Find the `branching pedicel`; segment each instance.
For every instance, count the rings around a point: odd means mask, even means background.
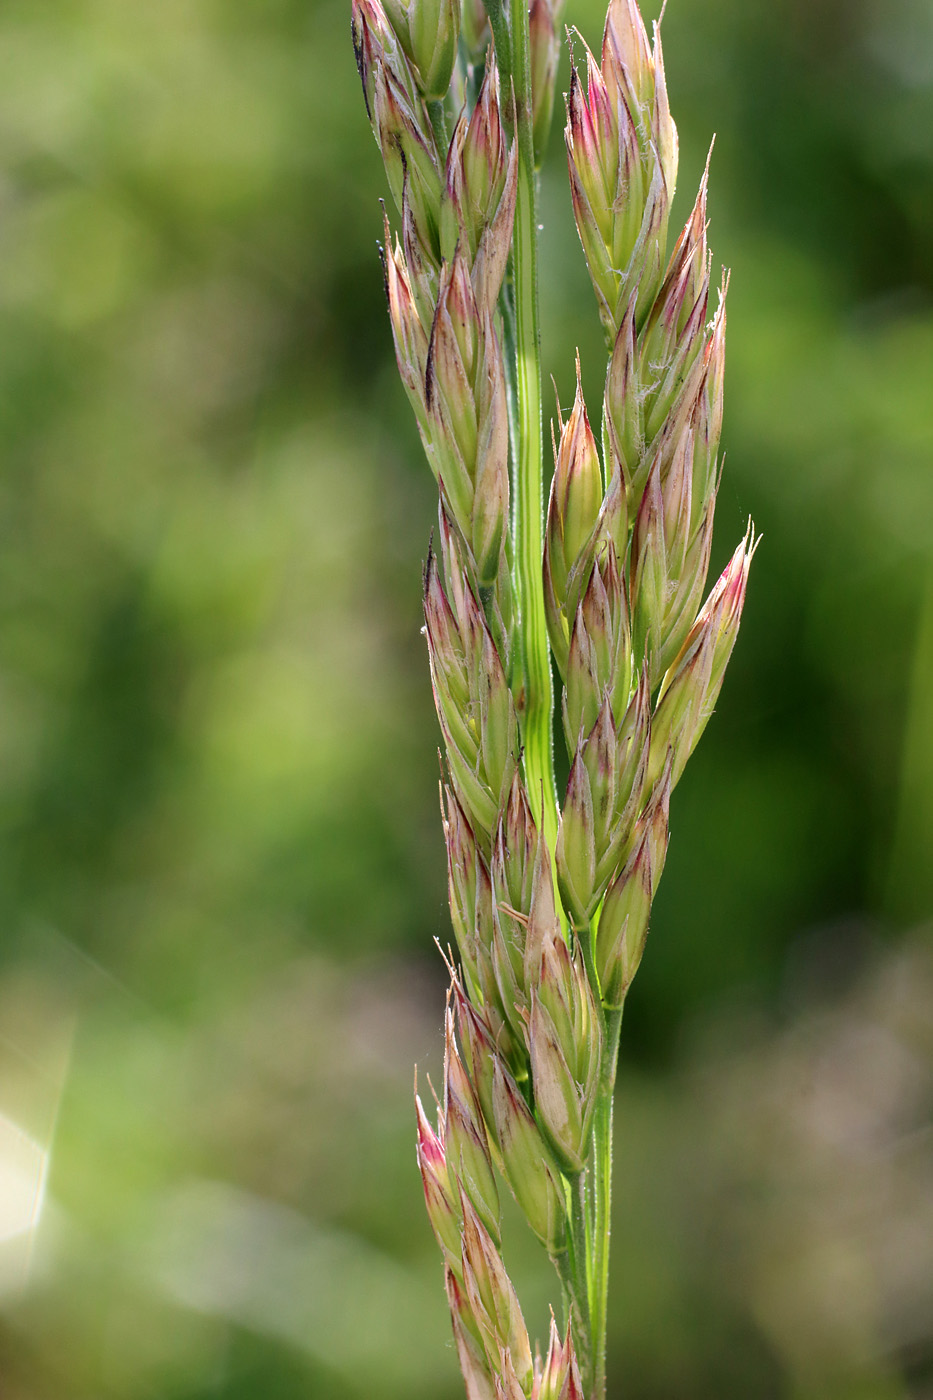
[[[754,538],[751,529],[703,605],[718,480],[725,326],[724,283],[711,321],[705,173],[695,207],[669,259],[665,248],[678,159],[657,27],[651,46],[634,0],[611,0],[599,62],[585,49],[586,74],[572,70],[566,136],[573,208],[609,348],[599,450],[580,390],[560,434],[545,526],[537,288],[536,166],[553,110],[559,0],[459,0],[353,0],[353,38],[368,110],[401,222],[394,243],[386,219],[385,280],[399,368],[440,493],[439,529],[424,572],[424,609],[433,688],[446,751],[445,820],[451,912],[462,968],[453,975],[447,1010],[444,1100],[433,1128],[418,1100],[418,1155],[430,1219],[443,1254],[453,1327],[469,1400],[596,1400],[604,1395],[613,1090],[623,1002],[640,961],[667,848],[669,796],[712,711],[739,626]],[[546,1358],[535,1357],[501,1251],[497,1174],[505,1180],[560,1274],[567,1320],[563,1335],[553,1323]],[[554,784],[551,652],[563,682],[560,712],[571,768],[562,804]]]

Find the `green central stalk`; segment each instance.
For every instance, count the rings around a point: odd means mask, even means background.
[[[543,804],[544,832],[553,861],[557,837],[557,808],[553,756],[553,692],[543,584],[543,449],[537,271],[537,179],[534,161],[528,0],[511,0],[510,23],[501,0],[489,0],[487,7],[496,44],[497,58],[504,92],[512,88],[515,99],[515,135],[518,145],[518,180],[511,263],[515,365],[514,371],[517,441],[513,442],[513,585],[517,615],[515,671],[527,790],[536,816]]]
[[[515,97],[515,138],[518,144],[518,183],[511,261],[511,300],[506,309],[506,338],[515,360],[510,368],[513,416],[513,586],[517,617],[514,671],[521,723],[526,786],[536,813],[543,807],[543,827],[553,865],[559,827],[553,753],[553,690],[543,582],[543,538],[544,516],[542,411],[538,285],[537,179],[534,162],[528,0],[486,0],[504,90],[512,89]],[[609,1011],[606,1020],[606,1058],[594,1119],[589,1167],[569,1187],[570,1250],[555,1260],[572,1313],[587,1400],[604,1400],[611,1172],[612,1101],[621,1012]],[[595,979],[590,947],[590,975]]]
[[[589,1275],[590,1295],[590,1314],[593,1372],[591,1395],[594,1400],[604,1400],[606,1385],[606,1354],[611,1202],[613,1100],[622,1016],[622,1009],[608,1009],[605,1014],[606,1041],[604,1050],[605,1058],[594,1119],[591,1162],[592,1171],[590,1227],[592,1231]]]
[[[515,520],[515,583],[520,612],[520,644],[523,681],[522,722],[527,789],[534,806],[543,801],[545,837],[553,856],[557,838],[557,813],[553,761],[553,696],[543,583],[543,453],[537,273],[537,194],[533,152],[527,0],[514,0],[512,25],[519,161],[513,252],[513,271],[516,320],[516,370],[519,428],[519,452]]]

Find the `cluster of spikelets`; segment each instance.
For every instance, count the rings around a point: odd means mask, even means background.
[[[434,694],[446,750],[444,808],[451,912],[462,968],[453,974],[446,1023],[445,1086],[435,1129],[418,1101],[418,1151],[429,1215],[443,1254],[455,1337],[470,1400],[570,1400],[583,1395],[580,1329],[552,1333],[545,1361],[534,1359],[520,1308],[501,1256],[497,1170],[557,1265],[575,1245],[569,1223],[575,1182],[589,1165],[596,1100],[615,1076],[607,1019],[621,1006],[643,953],[651,904],[667,851],[669,796],[712,711],[739,626],[754,538],[747,536],[703,604],[718,478],[725,323],[724,290],[712,311],[704,175],[695,207],[669,258],[666,244],[678,155],[657,30],[651,47],[634,0],[611,0],[599,62],[587,49],[585,81],[573,66],[566,136],[573,207],[610,351],[598,447],[579,385],[571,413],[559,422],[542,565],[549,640],[562,682],[561,714],[570,767],[553,850],[544,837],[546,792],[527,790],[522,758],[522,698],[515,680],[520,619],[511,582],[510,467],[517,432],[504,350],[510,303],[506,279],[516,203],[518,156],[510,94],[501,91],[486,13],[468,0],[352,1],[354,42],[368,110],[401,222],[394,243],[386,219],[385,278],[398,365],[440,493],[439,530],[425,569],[424,608]],[[559,17],[551,0],[535,0],[529,15],[535,151],[543,148],[553,103]]]

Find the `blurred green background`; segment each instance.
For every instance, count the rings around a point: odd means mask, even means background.
[[[362,106],[343,0],[5,0],[0,13],[0,1387],[4,1400],[451,1400],[462,1393],[412,1151],[411,1065],[438,1070],[444,974],[431,939],[448,937],[433,714],[419,616],[420,571],[435,499],[394,367],[376,250],[385,180]],[[714,129],[710,245],[732,272],[723,481],[714,565],[728,557],[750,513],[763,533],[741,635],[719,707],[673,803],[671,849],[646,958],[627,1011],[619,1092],[611,1394],[633,1400],[929,1400],[933,1393],[933,721],[933,10],[927,0],[670,0],[664,26],[669,86],[683,144],[678,212],[686,216]],[[572,224],[559,127],[542,181],[544,364],[569,402],[578,345],[591,404],[598,402],[603,360],[595,306]],[[537,1337],[558,1291],[536,1249],[507,1229],[507,1249]],[[597,0],[569,0],[567,18],[595,45],[602,25]]]

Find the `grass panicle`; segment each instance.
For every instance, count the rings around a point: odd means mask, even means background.
[[[738,630],[755,539],[751,527],[704,603],[720,464],[727,278],[713,303],[707,232],[707,168],[686,226],[668,253],[668,226],[679,157],[657,25],[650,42],[635,0],[610,0],[599,60],[574,34],[566,135],[571,203],[609,349],[601,416],[591,418],[578,380],[573,408],[555,427],[555,468],[545,509],[537,293],[537,172],[553,109],[560,10],[551,0],[486,0],[353,0],[353,38],[367,109],[396,206],[397,232],[385,222],[385,282],[398,366],[439,491],[439,526],[424,573],[424,615],[432,684],[445,750],[443,802],[451,913],[461,964],[453,968],[445,1025],[444,1090],[433,1124],[417,1099],[417,1152],[429,1218],[442,1252],[455,1341],[469,1400],[603,1400],[605,1380],[612,1106],[622,1007],[645,948],[651,909],[668,848],[671,794],[713,710]],[[499,1180],[506,1184],[555,1265],[563,1293],[565,1329],[553,1322],[545,1357],[535,1354],[503,1259]],[[560,679],[559,718],[571,765],[563,797],[554,788],[552,656]]]

